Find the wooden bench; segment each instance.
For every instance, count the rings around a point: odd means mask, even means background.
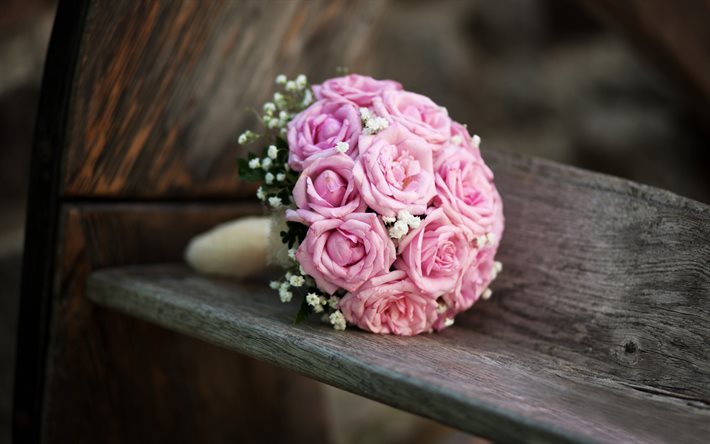
[[[34,156],[21,305],[14,425],[16,442],[321,442],[325,439],[324,406],[314,381],[291,371],[500,442],[705,442],[710,435],[710,207],[667,192],[550,162],[488,150],[484,151],[503,197],[507,224],[500,255],[506,268],[493,287],[494,297],[456,319],[456,325],[443,333],[409,338],[377,336],[352,330],[340,334],[316,322],[293,325],[294,306],[283,305],[262,282],[238,283],[196,275],[178,263],[190,237],[220,222],[261,211],[250,188],[236,181],[236,135],[250,123],[242,107],[264,101],[277,71],[308,72],[316,79],[331,74],[323,59],[347,62],[353,66],[381,2],[292,1],[271,9],[262,2],[95,2],[61,2],[48,56]]]

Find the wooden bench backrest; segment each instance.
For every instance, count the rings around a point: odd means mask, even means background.
[[[227,219],[262,211],[253,198],[253,187],[243,187],[237,179],[236,160],[242,153],[236,143],[237,135],[255,120],[245,109],[270,99],[276,74],[306,72],[317,78],[330,77],[341,64],[355,68],[368,45],[367,36],[383,6],[382,2],[307,0],[281,1],[134,1],[89,0],[78,2],[60,1],[46,66],[33,161],[19,333],[14,428],[17,441],[126,442],[138,436],[144,442],[173,441],[198,442],[274,441],[283,434],[316,441],[325,434],[315,382],[93,306],[84,297],[84,281],[93,269],[117,265],[181,260],[182,249],[193,235]],[[309,412],[287,401],[297,394],[312,406]]]

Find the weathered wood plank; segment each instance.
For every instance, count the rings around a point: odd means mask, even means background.
[[[312,377],[475,433],[501,441],[560,440],[584,441],[703,442],[710,432],[710,352],[706,344],[710,331],[710,211],[705,205],[653,188],[536,159],[486,151],[504,200],[507,225],[500,251],[505,270],[493,287],[494,297],[457,319],[457,326],[441,334],[407,339],[356,333],[340,334],[316,324],[292,326],[293,307],[282,307],[263,285],[243,285],[197,277],[177,267],[101,271],[93,277],[89,294],[95,301],[171,328],[291,368]]]
[[[101,442],[110,443],[143,442],[280,442],[286,436],[301,442],[327,441],[327,425],[321,391],[316,382],[261,362],[92,304],[85,296],[85,280],[91,271],[102,267],[180,259],[185,245],[191,236],[220,222],[260,211],[259,204],[89,204],[64,205],[58,249],[60,253],[53,297],[51,336],[47,352],[48,367],[44,387],[43,423],[30,423],[31,428],[42,432],[37,442]],[[18,429],[18,441],[29,432]],[[302,409],[302,402],[310,405],[308,410]]]
[[[65,163],[64,194],[69,196],[174,197],[198,196],[207,197],[244,195],[253,192],[253,187],[241,187],[236,176],[236,159],[244,153],[235,142],[240,132],[255,125],[254,117],[245,108],[258,106],[272,96],[276,74],[306,72],[315,78],[326,78],[333,75],[338,65],[354,67],[357,58],[366,49],[368,33],[385,2],[311,0],[277,1],[246,0],[236,1],[125,1],[96,0],[91,2],[80,45],[80,64],[70,99],[70,116]]]

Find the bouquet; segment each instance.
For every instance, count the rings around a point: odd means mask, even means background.
[[[239,144],[261,143],[261,153],[239,161],[240,178],[263,183],[256,194],[272,211],[271,231],[281,235],[271,247],[272,261],[286,267],[284,278],[270,283],[285,304],[300,299],[297,322],[318,313],[337,330],[343,330],[349,324],[374,333],[408,335],[440,330],[453,324],[455,315],[471,307],[480,298],[490,298],[489,284],[501,270],[501,264],[494,259],[504,227],[501,199],[493,182],[493,175],[482,159],[479,148],[480,137],[470,135],[466,126],[452,120],[445,109],[424,96],[404,90],[398,82],[351,74],[311,86],[303,74],[291,81],[281,74],[275,81],[281,88],[257,115],[263,126],[263,131],[247,131],[239,136]]]

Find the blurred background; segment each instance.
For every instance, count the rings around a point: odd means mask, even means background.
[[[710,155],[707,148],[709,138],[707,109],[685,84],[651,59],[581,2],[560,0],[433,1],[389,0],[375,31],[363,74],[389,72],[408,89],[426,94],[448,109],[450,114],[483,137],[483,147],[522,153],[631,179],[704,202],[710,203]],[[25,210],[33,130],[43,65],[55,8],[53,0],[0,0],[0,443],[9,441],[14,360],[14,349]],[[333,416],[334,441],[340,443],[416,442],[425,443],[466,443],[482,441],[418,418],[332,388],[325,388]]]

